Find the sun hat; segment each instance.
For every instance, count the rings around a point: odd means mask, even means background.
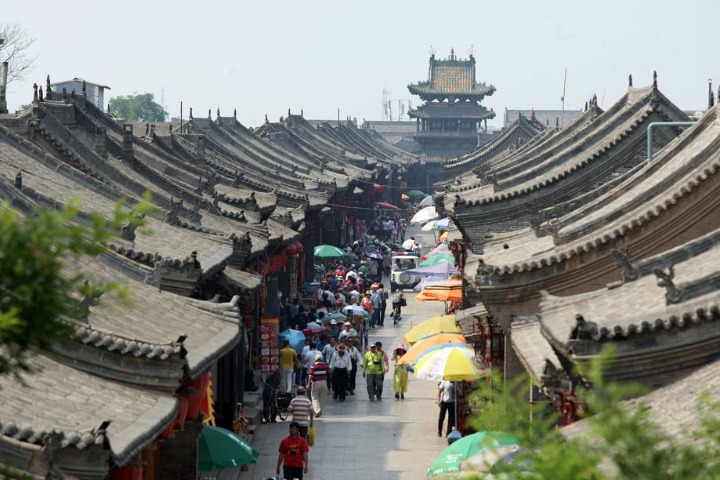
[[[323,355],[321,353],[317,353],[315,356],[315,360],[317,361],[319,360],[323,360]]]
[[[344,352],[348,349],[347,348],[344,344],[340,343],[336,348],[337,351],[340,352]]]
[[[349,321],[345,321],[347,322],[344,322],[344,326],[351,326],[351,323]]]
[[[330,320],[330,324],[332,325],[336,325],[337,323],[336,318],[335,320],[334,318]]]

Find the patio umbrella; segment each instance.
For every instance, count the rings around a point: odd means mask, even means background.
[[[425,197],[426,195],[425,193],[419,190],[416,189],[408,191],[404,193],[413,199],[421,199]]]
[[[425,207],[430,206],[434,206],[434,200],[432,196],[431,195],[427,195],[419,204],[420,206]]]
[[[443,241],[447,240],[448,234],[450,232],[446,231],[438,237],[438,241],[445,242]]]
[[[392,204],[385,202],[376,202],[375,204],[377,207],[394,210],[400,210],[400,208]]]
[[[445,217],[443,218],[435,221],[434,225],[435,229],[440,230],[445,230],[449,229],[451,223],[451,219],[449,217]]]
[[[461,288],[446,290],[433,290],[426,287],[422,292],[416,295],[415,299],[422,302],[429,301],[458,302],[462,302],[462,290]]]
[[[211,471],[215,469],[223,469],[247,465],[255,462],[260,455],[246,440],[233,432],[219,427],[204,425],[198,441],[198,468],[202,471]]]
[[[506,455],[510,450],[504,447],[510,447],[517,449],[517,438],[509,434],[500,432],[479,432],[459,439],[447,447],[444,451],[439,454],[428,468],[427,473],[428,478],[438,477],[453,478],[468,468],[465,464],[469,460],[482,454],[489,449],[502,448],[497,454],[502,452]],[[495,461],[499,460],[503,456],[501,454]],[[475,464],[475,460],[470,463]]]
[[[292,348],[299,354],[301,353],[303,348],[305,344],[305,335],[302,331],[291,329],[287,329],[279,334],[280,340],[288,340],[291,348]]]
[[[488,374],[486,367],[481,360],[476,357],[474,349],[461,348],[457,347],[450,347],[437,350],[424,356],[415,363],[414,368],[416,378],[440,381],[444,380],[449,381],[474,380]]]
[[[401,200],[406,201],[410,200],[410,197],[409,196],[405,194],[401,194]]]
[[[441,276],[446,277],[460,274],[459,271],[452,263],[443,262],[433,265],[423,266],[411,269],[405,271],[410,275],[435,276]]]
[[[427,222],[434,219],[438,218],[438,212],[434,206],[430,206],[424,208],[420,210],[411,218],[410,223],[413,224],[419,224]]]
[[[411,346],[422,338],[441,333],[460,333],[460,329],[456,324],[455,315],[440,315],[426,320],[412,327],[403,337],[404,343]]]
[[[450,253],[440,253],[435,255],[430,256],[429,255],[427,259],[420,263],[420,267],[436,265],[442,263],[449,263],[454,265],[455,261],[454,255]]]
[[[412,239],[406,239],[402,244],[402,248],[406,250],[410,250],[414,247],[415,241]]]
[[[453,346],[466,344],[464,336],[459,333],[443,333],[431,336],[430,336],[423,339],[414,344],[400,359],[398,363],[403,364],[412,364],[424,353],[436,347]]]
[[[430,220],[421,227],[421,231],[430,231],[434,230],[435,220]]]
[[[319,245],[314,248],[314,257],[321,260],[341,258],[347,256],[346,252],[339,248],[331,245]]]
[[[450,253],[450,249],[448,245],[445,243],[441,243],[430,251],[429,253],[428,251],[427,257],[428,257],[441,253]]]

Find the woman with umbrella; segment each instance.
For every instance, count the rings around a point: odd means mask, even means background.
[[[407,365],[399,363],[400,358],[406,353],[406,349],[402,343],[399,343],[393,351],[392,355],[394,363],[394,368],[393,381],[395,396],[396,400],[400,399],[404,399],[404,395],[407,391],[408,378]]]

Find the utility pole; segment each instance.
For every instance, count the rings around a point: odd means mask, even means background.
[[[567,71],[567,67],[565,67],[564,75],[563,88],[563,93],[561,99],[562,104],[561,115],[561,127],[564,126],[564,117],[565,101],[566,89]]]

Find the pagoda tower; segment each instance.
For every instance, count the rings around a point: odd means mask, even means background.
[[[473,150],[479,143],[480,136],[486,133],[488,119],[495,118],[495,112],[486,108],[480,104],[484,97],[493,94],[496,90],[494,86],[476,82],[476,60],[472,54],[468,60],[458,60],[453,49],[447,60],[437,60],[433,53],[429,60],[429,81],[409,85],[408,90],[415,95],[419,95],[424,102],[422,106],[409,112],[409,117],[417,119],[417,130],[414,138],[422,147],[423,153],[430,158],[450,158],[465,154]]]

